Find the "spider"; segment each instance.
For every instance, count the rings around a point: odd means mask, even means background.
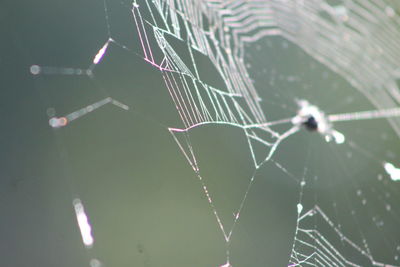
[[[314,116],[310,115],[302,124],[304,125],[307,130],[312,131],[317,131],[318,129],[318,123],[316,119],[315,120]]]
[[[292,120],[292,124],[305,127],[309,131],[314,131],[318,132],[324,136],[326,141],[329,142],[333,140],[338,144],[344,143],[345,139],[343,134],[339,132],[334,129],[332,124],[324,113],[315,105],[311,105],[308,101],[304,100],[298,100],[297,103],[299,107],[299,110],[296,116]]]

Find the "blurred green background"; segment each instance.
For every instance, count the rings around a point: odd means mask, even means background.
[[[181,127],[181,122],[159,72],[140,57],[140,49],[129,7],[118,2],[109,1],[109,16],[113,38],[131,48],[135,54],[111,45],[101,64],[96,67],[94,81],[85,76],[42,75],[33,76],[28,72],[31,65],[84,68],[89,66],[93,57],[108,38],[103,3],[99,1],[8,1],[0,5],[0,25],[1,111],[0,248],[1,266],[88,266],[91,258],[96,257],[106,266],[216,266],[226,262],[226,244],[198,179],[168,131],[167,127]],[[400,243],[398,220],[399,186],[376,178],[383,173],[381,161],[399,162],[399,140],[385,120],[339,123],[336,128],[363,150],[354,150],[348,142],[340,146],[326,143],[320,135],[303,131],[284,141],[278,148],[273,158],[258,171],[230,243],[231,262],[233,266],[286,266],[289,259],[296,227],[296,207],[299,197],[299,181],[304,175],[307,184],[303,201],[304,209],[308,210],[316,204],[358,245],[365,237],[376,260],[399,265],[396,248]],[[268,119],[274,120],[294,116],[297,109],[295,99],[306,99],[328,113],[339,113],[373,109],[366,99],[340,77],[307,55],[296,46],[279,37],[269,37],[246,47],[249,72],[262,101],[262,106]],[[226,228],[230,225],[254,170],[250,152],[243,131],[232,126],[210,125],[193,129],[190,134],[202,175]],[[81,118],[62,129],[52,129],[48,124],[47,109],[54,108],[59,117],[109,96],[132,107],[128,112],[109,105]],[[95,244],[91,250],[83,247],[71,200],[81,198],[92,224]],[[328,229],[324,234],[345,256],[369,266],[363,257],[355,254]],[[219,82],[208,59],[204,59],[198,65],[206,79],[216,86]],[[324,222],[315,219],[315,227],[323,229]],[[377,227],[376,217],[385,222],[384,226]],[[390,213],[382,207],[391,204],[394,210]],[[284,167],[290,175],[281,170],[274,162]],[[369,205],[362,204],[364,198]]]

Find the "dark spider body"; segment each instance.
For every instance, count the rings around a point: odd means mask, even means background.
[[[309,116],[306,121],[303,122],[303,124],[307,130],[312,131],[317,131],[318,129],[318,123],[314,117],[315,116]]]

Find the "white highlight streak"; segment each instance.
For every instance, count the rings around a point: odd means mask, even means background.
[[[297,210],[298,214],[302,214],[301,213],[303,209],[303,205],[300,203],[298,203],[297,206]]]
[[[73,204],[75,211],[79,228],[81,233],[82,239],[85,246],[85,247],[89,248],[93,247],[94,239],[91,232],[91,226],[89,223],[88,218],[84,210],[83,204],[81,203],[80,199],[73,199]]]
[[[333,122],[340,121],[351,121],[358,120],[375,119],[382,118],[399,117],[400,115],[400,108],[395,108],[383,110],[375,110],[358,112],[341,114],[333,114],[328,116],[329,121]]]
[[[334,138],[336,143],[339,144],[343,144],[345,141],[345,136],[341,133],[335,130],[334,131],[333,129],[332,134]]]
[[[396,181],[400,181],[400,168],[396,168],[392,163],[386,162],[384,164],[385,171],[390,175],[391,180]]]
[[[104,55],[108,47],[109,43],[109,42],[108,40],[98,52],[94,58],[93,60],[93,64],[98,64]]]

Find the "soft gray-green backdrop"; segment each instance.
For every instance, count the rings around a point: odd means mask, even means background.
[[[197,178],[166,128],[181,125],[177,113],[159,72],[133,53],[111,46],[102,63],[95,70],[95,80],[90,80],[87,76],[30,75],[28,68],[32,65],[85,68],[108,38],[102,1],[27,1],[17,2],[9,0],[0,4],[1,131],[0,210],[0,266],[88,266],[89,258],[96,257],[107,266],[214,266],[224,263],[226,249],[222,234]],[[293,178],[301,179],[305,173],[308,186],[305,192],[304,209],[311,209],[316,202],[358,245],[362,240],[359,231],[367,238],[372,254],[382,261],[395,264],[395,243],[400,241],[396,217],[382,209],[384,204],[391,204],[398,214],[398,185],[391,185],[390,198],[380,200],[378,196],[384,196],[389,186],[376,179],[383,171],[380,161],[387,160],[398,163],[399,148],[398,139],[385,120],[337,124],[337,128],[365,152],[354,149],[347,143],[340,146],[326,143],[318,134],[304,131],[282,142],[273,159],[288,171],[290,176],[270,161],[259,170],[233,235],[230,249],[232,266],[285,266],[288,262],[296,226],[296,206],[299,196],[299,186]],[[271,120],[293,116],[297,108],[294,100],[304,98],[332,114],[373,109],[366,99],[340,77],[315,61],[294,45],[274,36],[247,47],[247,59],[250,74],[263,101],[263,109]],[[211,126],[194,128],[190,135],[203,176],[222,218],[229,226],[254,169],[249,149],[242,131],[232,126]],[[58,130],[49,128],[46,110],[53,107],[60,116],[102,99],[108,95],[130,106],[131,110],[126,112],[113,106],[106,106]],[[111,2],[108,15],[117,40],[140,53],[129,8],[120,3]],[[96,245],[90,250],[84,249],[74,215],[72,200],[77,197],[81,199],[90,218]],[[346,257],[358,259],[336,236],[332,229],[325,229],[325,235]],[[198,66],[211,83],[220,83],[206,58]],[[385,226],[377,227],[375,217],[385,222]],[[324,222],[315,220],[315,224],[323,229]],[[368,206],[360,204],[362,199],[368,200]],[[356,220],[350,215],[352,210],[356,211]],[[361,189],[363,198],[356,194]]]

